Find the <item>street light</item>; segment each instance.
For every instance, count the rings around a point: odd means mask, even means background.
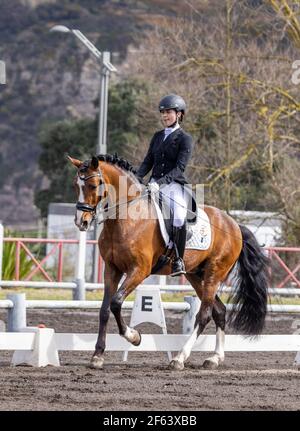
[[[110,52],[106,51],[102,53],[88,40],[80,30],[74,29],[70,29],[63,25],[56,25],[50,29],[51,32],[55,31],[65,33],[71,33],[75,35],[90,51],[96,58],[100,64],[101,68],[100,90],[99,99],[99,110],[98,133],[98,139],[96,151],[97,154],[107,154],[107,120],[108,98],[108,92],[109,76],[110,72],[117,72],[117,70],[110,62]]]
[[[107,121],[108,99],[109,76],[111,72],[117,72],[117,70],[110,62],[110,52],[106,51],[101,53],[84,35],[79,29],[70,29],[63,25],[56,25],[49,30],[52,32],[73,33],[89,50],[96,58],[99,63],[101,68],[100,77],[99,109],[98,130],[98,136],[96,154],[107,154]],[[97,283],[98,277],[98,267],[99,251],[97,245],[94,249],[93,264],[93,282]],[[101,229],[97,223],[97,219],[96,218],[94,232],[94,239],[97,240],[100,234]]]

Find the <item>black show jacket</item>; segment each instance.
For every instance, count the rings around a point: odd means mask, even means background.
[[[192,155],[193,143],[192,137],[182,129],[180,128],[172,132],[163,142],[164,136],[164,130],[156,132],[151,140],[149,148],[145,158],[136,173],[137,177],[141,179],[152,169],[151,179],[154,179],[159,184],[169,184],[172,182],[176,182],[183,185],[188,183],[184,175],[184,172],[188,162]]]

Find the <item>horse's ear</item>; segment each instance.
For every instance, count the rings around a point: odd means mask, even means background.
[[[99,161],[97,157],[96,156],[92,156],[91,163],[91,167],[94,169],[98,169],[99,163]]]
[[[75,159],[71,157],[68,155],[67,154],[67,159],[75,166],[78,168],[79,168],[79,167],[83,162],[77,159]]]

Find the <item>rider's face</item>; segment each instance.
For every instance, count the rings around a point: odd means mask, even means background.
[[[177,120],[179,114],[173,109],[165,109],[167,110],[163,110],[160,112],[161,116],[161,120],[164,127],[169,127],[173,125]]]

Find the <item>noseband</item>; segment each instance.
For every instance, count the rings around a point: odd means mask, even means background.
[[[76,209],[84,212],[88,212],[92,213],[96,211],[96,207],[85,203],[77,202],[76,205]]]
[[[97,204],[96,206],[92,206],[86,203],[82,202],[77,202],[76,205],[76,209],[81,211],[83,212],[87,212],[92,213],[93,217],[93,220],[95,217]],[[100,177],[103,181],[103,176],[100,170],[95,174],[93,174],[86,177],[78,175],[80,180],[84,181],[84,182],[91,178],[98,177]]]

